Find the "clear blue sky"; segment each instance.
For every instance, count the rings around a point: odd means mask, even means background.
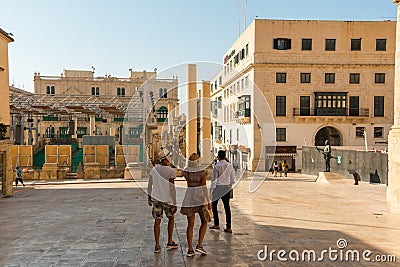
[[[160,71],[173,65],[198,61],[222,62],[222,56],[238,36],[238,0],[173,0],[167,1],[155,0],[149,1],[125,0],[104,1],[100,0],[71,0],[65,1],[43,0],[2,0],[0,5],[3,10],[0,19],[0,27],[7,32],[13,33],[15,41],[9,45],[10,83],[29,91],[33,91],[33,73],[38,70],[43,75],[59,75],[63,69],[76,69],[91,70],[91,66],[96,67],[96,76],[102,76],[106,73],[119,77],[129,77],[128,68],[139,70],[153,70],[156,66]],[[247,0],[247,26],[255,17],[271,19],[313,19],[336,20],[395,20],[397,8],[390,0],[308,0],[298,1],[276,0]],[[244,19],[243,14],[245,0],[240,0],[241,24],[243,30]]]

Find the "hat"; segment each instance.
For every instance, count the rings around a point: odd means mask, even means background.
[[[158,159],[161,161],[165,159],[166,158],[170,157],[171,155],[171,154],[167,149],[166,152],[163,150],[161,150],[158,154]]]

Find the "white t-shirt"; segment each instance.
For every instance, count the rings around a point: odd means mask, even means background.
[[[171,185],[169,181],[171,178],[175,180],[176,176],[174,169],[168,166],[156,165],[150,172],[150,176],[152,177],[153,183],[151,195],[153,200],[156,200],[165,203],[169,204],[173,204],[174,201],[172,197],[170,189],[170,185]]]

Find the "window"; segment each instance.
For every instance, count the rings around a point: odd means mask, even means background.
[[[69,133],[68,127],[59,127],[59,137],[62,138],[71,138],[71,135]]]
[[[359,84],[360,82],[360,74],[356,73],[352,73],[350,74],[349,83],[352,84]]]
[[[375,83],[377,83],[384,84],[385,82],[385,73],[375,73]]]
[[[291,49],[291,39],[283,38],[275,38],[273,41],[273,49],[282,50],[286,50]]]
[[[383,127],[374,127],[374,138],[383,138]]]
[[[99,94],[99,87],[93,87],[91,88],[92,94],[93,95],[94,95],[98,96]]]
[[[310,114],[310,96],[300,96],[300,116],[309,116]]]
[[[316,116],[347,116],[347,93],[335,92],[315,92],[315,102],[314,104]]]
[[[159,91],[159,98],[167,98],[167,88],[160,88]]]
[[[88,133],[85,132],[87,131],[87,127],[77,127],[77,137],[79,138],[81,138]]]
[[[286,83],[286,73],[276,73],[276,83]]]
[[[325,50],[328,51],[335,51],[336,49],[336,39],[326,39],[325,42]]]
[[[361,38],[359,39],[351,39],[351,51],[361,51]]]
[[[250,95],[244,95],[240,97],[239,98],[237,104],[237,113],[236,113],[238,118],[241,117],[250,117],[251,110],[250,103],[250,99],[251,101]]]
[[[121,87],[123,88],[118,87],[117,90],[117,95],[120,96],[125,96],[125,88]]]
[[[157,111],[157,122],[167,122],[168,120],[168,110],[165,106],[161,106]]]
[[[384,96],[374,96],[374,117],[384,117]]]
[[[220,76],[219,79],[219,85],[222,85],[222,76]]]
[[[364,137],[365,127],[356,127],[356,138],[362,138]]]
[[[140,134],[142,133],[142,127],[129,127],[129,137],[132,138],[140,138]]]
[[[245,51],[246,58],[248,55],[248,44],[246,44]]]
[[[386,39],[376,39],[376,51],[386,51]]]
[[[310,83],[310,78],[311,74],[309,73],[301,73],[300,76],[300,82],[303,83]]]
[[[359,116],[359,96],[350,96],[349,99],[349,116]]]
[[[312,39],[302,39],[302,50],[312,50]]]
[[[276,96],[276,116],[286,116],[286,96]]]
[[[276,141],[286,141],[286,128],[276,128]]]
[[[214,128],[215,130],[215,139],[217,140],[221,140],[222,138],[222,126],[217,125],[216,124]]]
[[[326,73],[325,76],[325,83],[335,83],[335,73]]]

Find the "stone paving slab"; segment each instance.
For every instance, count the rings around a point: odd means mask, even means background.
[[[258,191],[252,194],[248,192],[249,180],[243,179],[235,189],[235,196],[232,202],[233,226],[234,234],[227,234],[222,231],[208,230],[203,246],[210,253],[205,256],[197,255],[191,259],[184,256],[187,250],[186,235],[186,217],[176,214],[174,240],[180,243],[180,249],[168,250],[164,248],[160,254],[154,254],[153,221],[145,193],[133,182],[114,182],[69,183],[29,185],[10,198],[0,199],[0,266],[396,266],[396,263],[354,262],[331,261],[327,257],[323,262],[307,261],[278,261],[276,253],[274,260],[259,261],[256,254],[267,246],[269,250],[302,251],[307,249],[319,252],[330,247],[337,249],[337,239],[344,239],[348,245],[345,249],[371,250],[374,255],[395,255],[400,259],[400,217],[386,213],[385,193],[386,187],[364,184],[359,186],[333,185],[320,185],[315,183],[315,178],[290,174],[288,178],[279,177],[266,179]],[[161,243],[166,245],[166,218],[162,224]],[[196,243],[199,224],[197,219],[194,234],[194,244]],[[220,202],[220,221],[224,225],[224,213]]]

